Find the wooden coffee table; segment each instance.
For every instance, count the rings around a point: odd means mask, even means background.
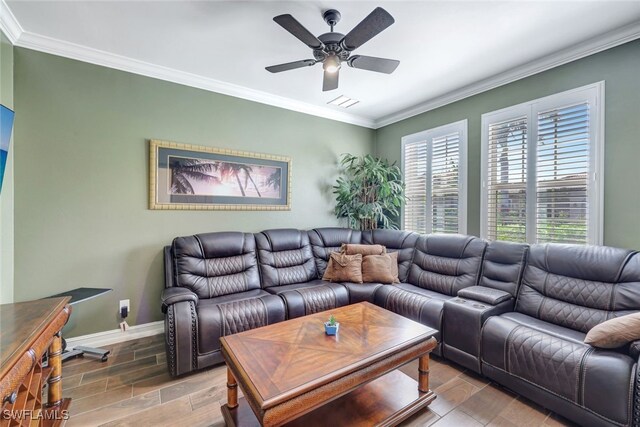
[[[387,426],[396,425],[430,403],[436,396],[429,388],[429,353],[436,345],[435,330],[369,303],[363,302],[221,338],[222,352],[228,367],[228,403],[221,408],[227,426],[273,426],[286,424],[293,426]],[[415,381],[397,368],[419,357],[419,381]],[[330,314],[335,315],[340,325],[338,336],[325,336],[323,324]],[[238,383],[245,397],[238,399]]]

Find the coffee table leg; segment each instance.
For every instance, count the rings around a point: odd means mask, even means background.
[[[429,354],[427,353],[419,358],[419,367],[418,390],[425,393],[429,391]]]
[[[227,388],[228,394],[227,405],[230,409],[235,409],[238,405],[238,391],[237,387],[238,387],[236,380],[231,370],[229,368],[227,371]]]

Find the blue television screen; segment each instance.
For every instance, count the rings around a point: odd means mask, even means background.
[[[3,105],[0,105],[0,192],[1,192],[9,148],[14,118],[14,112]]]

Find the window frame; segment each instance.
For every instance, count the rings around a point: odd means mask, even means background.
[[[468,207],[467,202],[468,198],[467,194],[468,158],[468,120],[464,119],[459,121],[440,126],[401,137],[401,169],[404,183],[405,173],[405,150],[407,145],[427,141],[427,158],[429,161],[427,168],[428,174],[431,175],[432,145],[431,141],[435,138],[445,136],[457,132],[459,133],[459,152],[458,175],[458,234],[467,234],[467,215]],[[425,219],[427,226],[426,234],[431,234],[433,225],[432,216],[433,209],[432,202],[431,179],[425,180],[427,200],[427,216]],[[403,203],[400,214],[401,218],[401,228],[405,230],[405,207]]]
[[[589,182],[587,195],[588,211],[588,222],[587,245],[602,245],[604,230],[604,113],[605,80],[494,111],[482,114],[481,119],[481,196],[480,229],[482,238],[488,239],[488,176],[489,126],[494,123],[524,116],[527,118],[527,169],[526,202],[526,242],[534,245],[537,241],[536,204],[537,161],[538,113],[555,108],[561,108],[584,102],[589,102],[589,124],[590,128],[589,149]]]

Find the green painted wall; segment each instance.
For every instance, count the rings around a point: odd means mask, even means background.
[[[285,227],[308,228],[338,224],[332,214],[333,198],[328,188],[335,179],[338,156],[344,152],[359,154],[372,153],[375,136],[372,130],[320,118],[20,48],[15,48],[16,136],[15,157],[15,299],[19,301],[37,298],[80,286],[109,287],[116,291],[74,307],[74,314],[65,332],[69,337],[118,328],[118,300],[129,298],[133,304],[129,324],[139,324],[162,319],[159,300],[163,284],[162,248],[177,236],[221,230],[257,231],[270,228]],[[292,160],[292,210],[287,212],[232,212],[148,211],[148,147],[145,140],[150,138],[291,156]]]
[[[468,168],[468,233],[478,235],[480,230],[481,114],[599,81],[605,80],[605,169],[604,244],[613,246],[640,249],[640,193],[637,189],[640,177],[640,39],[474,96],[404,120],[377,130],[376,141],[376,155],[399,162],[401,153],[401,138],[405,135],[468,118],[469,155]]]
[[[633,188],[640,179],[640,78],[640,41],[633,42],[495,89],[374,131],[213,93],[10,46],[4,37],[0,51],[0,100],[7,103],[15,97],[16,118],[14,151],[15,196],[3,190],[0,215],[2,299],[12,290],[15,301],[32,299],[80,286],[111,287],[115,292],[75,307],[66,335],[73,336],[117,328],[117,300],[128,298],[132,301],[131,325],[160,320],[159,297],[163,285],[161,248],[176,236],[218,230],[256,231],[278,227],[305,228],[338,224],[331,212],[333,201],[329,188],[335,178],[337,157],[344,152],[359,154],[374,152],[391,160],[399,160],[401,136],[463,119],[469,120],[469,233],[478,235],[480,200],[480,114],[602,80],[606,80],[605,237],[605,244],[640,249],[640,193]],[[151,138],[291,156],[293,161],[292,208],[290,212],[244,212],[148,211],[148,149],[146,140]],[[15,245],[15,263],[9,257]]]
[[[14,263],[13,245],[14,241],[14,200],[13,167],[13,140],[9,150],[2,189],[0,196],[0,304],[13,302],[13,285]],[[5,35],[0,30],[0,103],[13,110],[14,104],[14,73],[13,46]]]

